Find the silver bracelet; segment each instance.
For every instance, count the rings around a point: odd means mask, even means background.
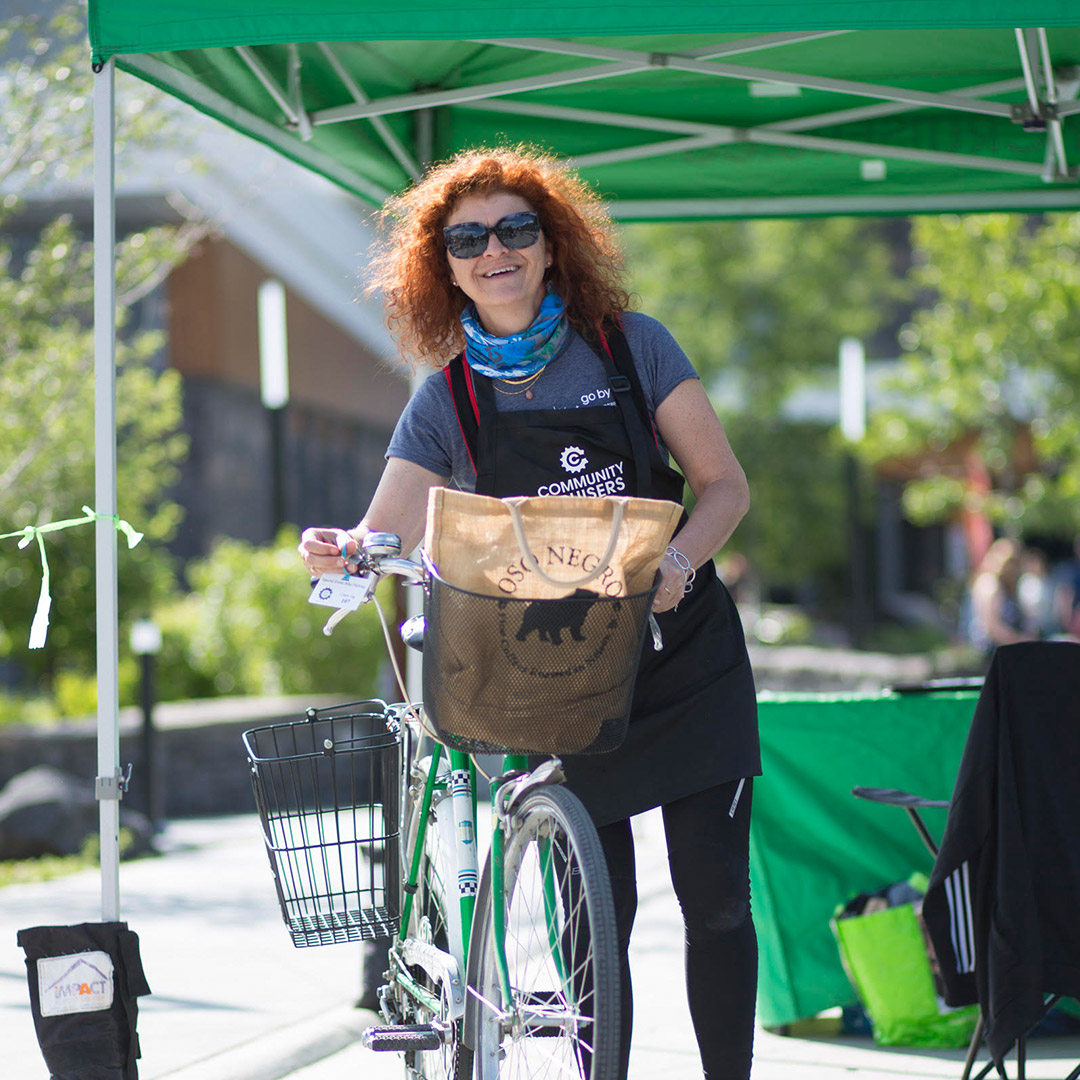
[[[672,559],[684,574],[685,578],[683,592],[683,597],[689,592],[696,576],[696,571],[685,555],[672,546],[667,546],[665,554]]]

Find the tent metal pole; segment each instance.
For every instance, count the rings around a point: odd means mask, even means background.
[[[708,134],[722,130],[720,125],[697,121],[683,121],[644,115],[595,110],[573,107],[548,105],[517,100],[485,99],[468,103],[466,107],[470,109],[575,122],[689,135]],[[748,130],[786,132],[794,133],[913,111],[917,106],[904,103],[890,102],[839,110],[760,125]],[[954,94],[973,97],[991,96],[1024,89],[1024,79],[1010,79],[988,84],[955,90]]]
[[[757,82],[769,82],[829,92],[882,99],[916,106],[956,110],[1012,118],[1011,105],[966,98],[954,92],[930,93],[903,88],[775,70],[717,63],[678,53],[645,53],[637,50],[578,44],[573,47],[573,55],[607,61],[597,66],[594,77],[604,77],[605,71],[620,75],[622,63],[635,64],[637,68],[666,69]],[[536,51],[563,52],[562,43],[540,39],[483,39],[484,43],[532,49]],[[514,91],[494,90],[488,96]]]
[[[414,180],[419,180],[422,172],[421,167],[385,121],[380,117],[373,117],[370,122],[384,143],[398,162]],[[366,104],[370,99],[366,93],[345,67],[328,43],[319,41],[318,46],[330,65],[357,103]]]
[[[196,108],[215,115],[228,125],[256,138],[288,157],[298,158],[305,166],[378,206],[391,194],[389,190],[373,183],[354,171],[340,164],[333,156],[294,139],[291,132],[279,125],[271,123],[203,85],[196,79],[169,66],[151,54],[126,54],[120,59],[122,69],[159,86],[191,103]]]
[[[1039,27],[1036,33],[1042,65],[1047,104],[1050,110],[1056,114],[1058,99],[1058,93],[1046,29]],[[1061,121],[1054,115],[1048,120],[1048,156],[1052,154],[1056,162],[1057,174],[1064,179],[1070,175]]]
[[[889,102],[824,113],[761,125],[766,130],[796,132],[900,114],[916,110],[917,106],[904,103]],[[1023,78],[1015,78],[981,85],[953,90],[954,94],[979,98],[1014,92],[1024,88]]]
[[[249,46],[235,46],[234,51],[247,65],[251,71],[284,114],[290,124],[299,126],[300,118],[293,103],[282,89],[278,85],[269,71]]]
[[[677,55],[686,59],[698,60],[713,59],[756,51],[846,34],[855,32],[850,30],[831,30],[827,31],[788,32],[762,35],[724,43],[716,43],[691,50],[680,51]],[[570,56],[617,61],[625,60],[632,50],[594,44],[542,38],[473,38],[474,43]]]
[[[921,92],[905,88],[758,68],[721,64],[711,61],[694,61],[672,56],[666,66],[673,70],[758,82],[770,82],[849,95],[876,98],[886,101],[894,101],[921,107],[938,108],[1001,117],[1011,120],[1012,110],[1009,104],[966,98],[953,92],[945,93]]]
[[[1004,207],[1013,212],[1045,212],[1051,210],[1071,211],[1080,209],[1080,187],[1044,187],[1023,191],[992,191],[963,194],[895,195],[879,196],[808,196],[745,198],[710,198],[619,200],[609,204],[608,210],[617,221],[694,220],[712,218],[828,216],[855,214],[876,215],[987,212],[1001,211]]]
[[[632,73],[647,69],[651,66],[649,55],[642,53],[636,61],[623,63],[600,64],[543,75],[454,88],[394,95],[372,100],[365,104],[356,103],[317,110],[311,114],[311,120],[316,126],[430,108],[459,104],[485,98],[559,87]]]
[[[589,168],[703,149],[740,142],[790,147],[811,151],[844,154],[865,158],[883,158],[953,167],[1041,177],[1044,171],[1041,164],[939,151],[920,150],[896,145],[860,142],[775,132],[763,127],[746,129],[717,129],[717,135],[665,141],[577,156],[571,159],[575,168]]]
[[[95,509],[97,676],[97,773],[96,790],[100,811],[101,909],[102,921],[116,921],[119,917],[119,811],[122,792],[119,763],[118,688],[118,615],[115,362],[115,66],[110,58],[95,75],[93,95],[93,182]]]
[[[1037,45],[1032,31],[1020,28],[1014,30],[1029,104],[1034,119],[1039,119],[1042,115],[1042,106],[1036,82],[1034,53]]]

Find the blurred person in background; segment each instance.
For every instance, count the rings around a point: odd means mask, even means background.
[[[1067,637],[1080,641],[1080,533],[1073,541],[1074,556],[1059,570],[1059,578],[1055,596],[1055,611],[1061,632]]]
[[[1055,613],[1055,591],[1046,556],[1042,550],[1034,547],[1026,547],[1021,554],[1021,570],[1018,583],[1018,600],[1020,604],[1023,630],[1037,638],[1051,638],[1059,629]]]
[[[978,566],[971,587],[971,641],[987,660],[997,646],[1032,640],[1036,636],[1026,630],[1019,592],[1023,546],[1012,538],[999,538],[992,543]]]

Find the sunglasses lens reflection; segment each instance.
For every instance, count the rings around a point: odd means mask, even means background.
[[[493,231],[502,244],[509,249],[518,250],[531,246],[538,241],[540,233],[539,219],[534,211],[526,211],[505,216],[493,226],[486,226],[478,222],[461,223],[446,227],[443,232],[446,246],[451,256],[461,259],[477,258],[486,251],[490,235]]]

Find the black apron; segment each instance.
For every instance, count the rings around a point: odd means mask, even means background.
[[[761,773],[755,689],[737,609],[710,560],[698,570],[692,589],[676,610],[656,615],[665,645],[658,653],[646,632],[626,741],[618,750],[598,755],[561,755],[569,785],[601,826],[728,781]],[[492,380],[469,369],[460,355],[445,369],[464,439],[477,472],[476,493],[496,497],[562,493],[637,496],[682,502],[683,478],[664,461],[624,334],[617,328],[589,342],[604,364],[616,406],[498,412]]]

